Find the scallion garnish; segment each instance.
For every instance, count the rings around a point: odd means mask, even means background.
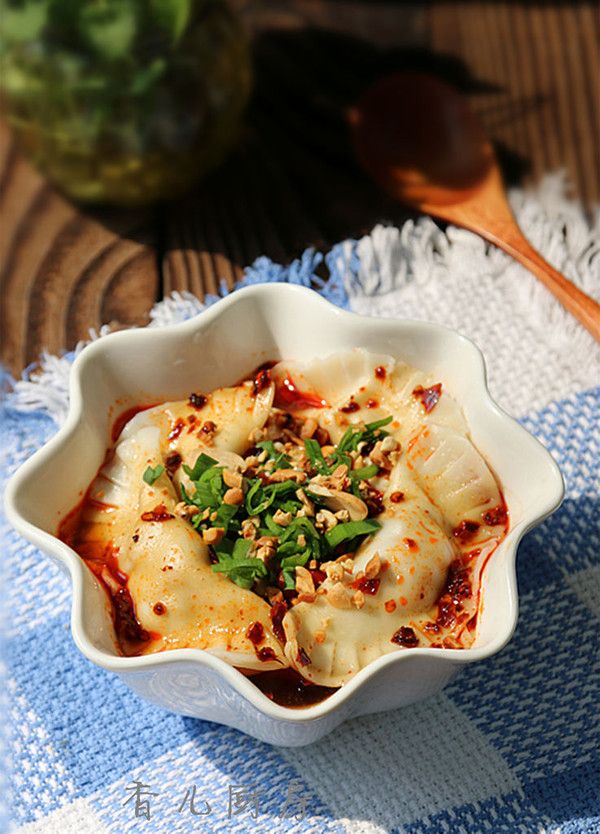
[[[228,488],[223,476],[225,467],[207,453],[201,453],[192,468],[184,464],[182,468],[187,478],[179,487],[182,502],[194,510],[186,515],[201,535],[213,528],[210,546],[214,562],[212,570],[223,574],[243,588],[256,589],[257,582],[286,591],[295,590],[295,569],[312,561],[318,565],[336,558],[344,552],[352,553],[366,536],[373,534],[381,525],[374,517],[356,521],[320,511],[327,508],[327,493],[312,492],[310,478],[318,477],[316,483],[324,483],[343,463],[348,469],[342,484],[336,475],[336,493],[347,492],[359,498],[362,482],[377,476],[381,471],[375,463],[353,469],[354,459],[368,452],[376,442],[387,436],[384,427],[392,420],[391,416],[375,422],[348,428],[337,446],[326,455],[316,438],[305,438],[296,449],[270,440],[257,441],[252,459],[243,474],[236,470],[245,498],[239,503],[224,503]],[[162,465],[145,470],[144,480],[151,485],[165,470]],[[291,476],[281,476],[281,470],[289,471]]]
[[[149,486],[153,485],[156,480],[165,472],[165,466],[159,463],[156,467],[148,466],[143,474],[143,479]]]

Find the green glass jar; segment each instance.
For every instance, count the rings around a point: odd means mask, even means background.
[[[236,137],[252,83],[249,50],[240,22],[227,3],[220,0],[9,0],[5,5],[1,53],[4,112],[21,148],[65,193],[79,201],[127,206],[143,205],[180,194],[223,159]]]

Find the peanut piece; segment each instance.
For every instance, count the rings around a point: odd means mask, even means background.
[[[372,579],[376,577],[380,572],[381,568],[381,562],[380,557],[377,551],[369,560],[366,565],[364,570],[364,574],[366,579]]]
[[[350,596],[345,586],[340,582],[336,582],[327,592],[326,596],[329,603],[334,607],[341,609],[349,609],[351,606]]]
[[[224,528],[211,527],[206,530],[202,532],[202,537],[205,544],[210,545],[215,545],[219,543],[222,539],[225,532]]]
[[[230,505],[240,505],[244,503],[244,494],[242,489],[238,487],[232,487],[225,492],[223,499],[223,503]]]
[[[241,489],[243,484],[243,479],[242,474],[231,469],[224,469],[222,474],[223,480],[226,485],[231,488],[237,488]]]

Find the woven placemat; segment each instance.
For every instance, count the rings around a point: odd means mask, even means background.
[[[55,834],[117,832],[348,832],[354,834],[514,832],[600,832],[600,664],[598,633],[600,604],[600,347],[523,268],[473,235],[423,219],[399,228],[380,226],[359,241],[344,241],[323,256],[311,250],[285,268],[262,257],[245,272],[244,281],[290,281],[312,286],[339,305],[371,315],[428,319],[455,327],[478,343],[486,358],[492,395],[546,445],[561,467],[568,487],[562,508],[522,540],[517,560],[521,614],[514,639],[498,656],[469,667],[439,695],[405,709],[352,720],[315,745],[291,750],[273,747],[212,723],[173,716],[138,699],[113,675],[92,665],[78,653],[69,634],[70,590],[68,580],[44,556],[4,525],[4,704],[10,722],[2,741],[9,765],[2,774],[9,796],[4,815],[8,830]],[[512,193],[512,203],[524,232],[555,266],[599,300],[600,226],[589,227],[579,207],[563,200],[561,180],[550,177],[536,194]],[[15,382],[4,403],[2,442],[7,475],[52,436],[66,415],[71,357],[44,356],[35,379]],[[173,295],[154,308],[151,326],[155,327],[195,315],[204,305],[189,295]],[[324,256],[332,277],[326,283],[316,277],[315,269]]]

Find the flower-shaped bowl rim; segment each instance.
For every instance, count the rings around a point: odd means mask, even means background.
[[[410,656],[436,657],[436,661],[458,667],[489,657],[499,651],[510,639],[517,623],[518,605],[515,562],[517,546],[526,532],[549,516],[561,503],[564,493],[564,482],[558,466],[537,439],[497,405],[489,393],[483,356],[475,344],[464,336],[442,325],[422,321],[373,318],[342,310],[307,288],[285,284],[259,284],[237,290],[186,321],[162,327],[133,329],[110,334],[89,344],[74,360],[70,380],[70,407],[66,421],[54,437],[23,464],[8,484],[5,499],[7,519],[24,537],[49,554],[70,574],[72,585],[71,627],[74,640],[81,652],[98,666],[117,673],[142,672],[184,662],[197,663],[213,669],[261,713],[286,722],[310,722],[338,710],[358,693],[375,675]],[[509,549],[505,570],[507,608],[503,627],[488,644],[468,649],[441,649],[419,648],[387,654],[370,663],[324,701],[300,710],[282,706],[270,700],[245,676],[227,663],[200,649],[188,648],[135,657],[125,657],[99,650],[89,639],[82,602],[85,564],[69,546],[35,522],[22,509],[24,493],[30,483],[51,465],[67,446],[70,438],[80,429],[87,410],[82,381],[105,351],[122,349],[128,352],[149,340],[192,339],[227,316],[231,308],[249,301],[256,304],[273,303],[321,310],[340,329],[362,332],[367,328],[403,332],[408,340],[418,332],[421,339],[441,340],[460,346],[463,357],[468,357],[470,385],[478,390],[480,408],[489,415],[495,416],[544,460],[549,479],[545,498],[531,515],[524,517],[509,532],[502,546]]]

